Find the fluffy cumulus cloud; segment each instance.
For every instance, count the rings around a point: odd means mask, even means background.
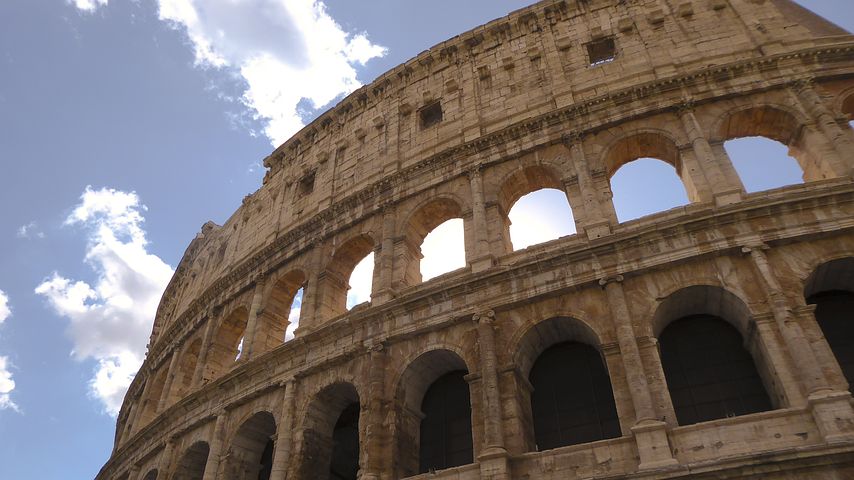
[[[68,0],[68,3],[74,4],[78,9],[89,12],[93,11],[100,6],[104,6],[108,4],[108,0]]]
[[[172,268],[155,255],[148,252],[146,236],[143,227],[145,207],[134,192],[125,192],[104,188],[96,191],[87,186],[78,204],[65,221],[65,225],[83,227],[88,239],[85,260],[95,273],[94,283],[66,278],[56,271],[35,289],[36,293],[45,297],[56,312],[69,320],[69,334],[74,344],[73,357],[79,360],[92,359],[98,363],[90,385],[92,395],[103,403],[106,412],[113,415],[117,413],[129,384],[142,362],[159,300],[173,272]]]
[[[230,68],[240,73],[248,85],[242,100],[265,125],[265,133],[275,147],[304,126],[298,108],[306,99],[313,108],[323,107],[340,95],[349,93],[361,86],[357,78],[356,67],[385,54],[386,48],[372,43],[364,33],[348,33],[328,14],[325,4],[319,0],[159,0],[159,18],[185,30],[194,48],[198,65],[205,67]],[[79,8],[94,8],[94,0],[76,0]],[[104,5],[107,0],[96,0]]]
[[[19,411],[18,406],[11,400],[11,393],[15,387],[15,383],[12,377],[12,374],[9,369],[9,362],[7,356],[0,356],[0,410],[12,410]],[[8,296],[0,289],[0,325],[2,325],[12,314],[9,304]]]

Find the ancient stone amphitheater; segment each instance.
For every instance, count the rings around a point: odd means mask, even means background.
[[[265,181],[222,227],[208,222],[191,242],[160,304],[145,363],[130,388],[117,422],[114,451],[98,479],[531,479],[668,478],[854,479],[854,412],[848,387],[854,376],[854,139],[848,122],[854,112],[854,36],[786,0],[546,0],[436,45],[345,98],[265,158]],[[673,165],[691,201],[688,205],[621,224],[615,215],[610,179],[622,165],[649,156]],[[803,170],[803,184],[747,194],[722,142],[760,135],[784,143]],[[507,212],[521,196],[543,188],[561,189],[571,206],[577,233],[513,252]],[[422,282],[420,245],[430,230],[455,217],[463,221],[466,267]],[[346,310],[348,279],[356,263],[374,253],[371,301]],[[295,338],[285,341],[292,301],[300,289],[302,304]]]

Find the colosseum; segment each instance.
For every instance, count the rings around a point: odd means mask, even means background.
[[[97,479],[385,480],[390,479],[854,479],[854,409],[848,383],[854,382],[854,149],[854,36],[788,0],[545,0],[436,45],[343,99],[266,157],[264,182],[222,226],[207,222],[188,247],[159,305],[146,358],[118,415],[114,451]],[[620,167],[641,158],[657,158],[673,166],[690,199],[687,205],[621,223],[614,212],[611,178]],[[803,183],[748,194],[722,143],[757,135],[785,144],[803,172]],[[513,251],[508,213],[520,197],[547,187],[565,193],[577,233]],[[450,219],[462,219],[466,266],[422,282],[422,243],[429,232]],[[348,280],[356,264],[373,253],[371,300],[347,309]],[[298,322],[289,312],[297,294],[301,302]]]

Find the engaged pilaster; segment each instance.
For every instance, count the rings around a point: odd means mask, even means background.
[[[498,383],[497,362],[495,347],[495,334],[494,330],[495,314],[491,309],[474,315],[472,319],[476,324],[481,369],[484,428],[484,441],[483,448],[478,458],[481,468],[481,478],[496,479],[509,479],[510,474],[507,451],[505,447],[504,440],[500,394]]]

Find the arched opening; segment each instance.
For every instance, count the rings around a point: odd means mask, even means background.
[[[815,317],[849,387],[854,383],[854,258],[849,257],[825,263],[819,266],[806,282],[805,293],[806,303],[815,305]]]
[[[504,218],[504,238],[508,240],[507,250],[519,250],[537,244],[576,233],[575,222],[570,203],[564,190],[558,173],[548,166],[536,165],[520,169],[508,177],[504,182],[498,194],[498,203]]]
[[[514,251],[576,233],[575,221],[565,192],[561,190],[552,188],[545,188],[524,195],[513,204],[508,215],[510,225],[509,234]]]
[[[822,157],[820,147],[824,141],[819,133],[805,126],[791,113],[780,108],[766,105],[739,110],[728,115],[720,124],[713,140],[723,142],[725,150],[747,191],[751,192],[760,190],[827,178],[834,176],[832,169]]]
[[[322,285],[320,289],[319,311],[321,319],[330,319],[345,312],[356,305],[370,300],[373,278],[374,257],[373,253],[374,245],[373,239],[367,235],[362,234],[346,242],[336,249],[326,269],[321,275],[320,281]]]
[[[724,143],[724,147],[747,192],[750,193],[803,183],[803,171],[795,158],[790,155],[790,150],[783,143],[763,137],[753,136],[730,140]]]
[[[464,370],[457,370],[444,375],[432,383],[425,394],[421,406],[421,411],[424,417],[421,422],[420,434],[419,473],[444,469],[472,463],[473,459],[470,394],[468,385],[464,377],[468,372]]]
[[[177,465],[171,479],[178,480],[202,480],[204,476],[207,461],[209,453],[209,445],[205,442],[201,441],[195,443],[184,452]]]
[[[354,386],[348,383],[336,383],[324,388],[310,403],[307,410],[302,434],[303,462],[300,466],[300,474],[296,478],[315,478],[333,480],[356,480],[358,475],[360,451],[359,440],[359,425],[360,406],[358,394]]]
[[[621,433],[613,392],[606,367],[600,353],[591,346],[576,342],[565,342],[549,348],[540,355],[530,372],[529,379],[532,386],[531,405],[537,450],[542,450],[618,437]]]
[[[238,429],[229,447],[224,468],[226,478],[233,478],[257,480],[269,480],[272,467],[273,448],[276,431],[276,423],[272,414],[268,412],[258,412],[243,423]]]
[[[468,371],[464,361],[456,354],[447,350],[434,350],[421,355],[407,367],[401,378],[396,397],[399,412],[396,439],[398,477],[403,477],[473,463],[473,449],[470,392],[468,384],[464,378]]]
[[[681,318],[669,324],[659,337],[662,366],[679,425],[686,425],[723,418],[771,410],[770,400],[750,354],[742,345],[743,339],[737,329],[719,317],[701,314]]]
[[[248,320],[248,311],[243,307],[239,307],[224,318],[216,333],[210,346],[206,366],[205,383],[221,375],[230,369],[241,353],[244,334]]]
[[[688,169],[683,169],[680,152],[674,141],[662,133],[652,132],[642,132],[621,139],[609,148],[604,158],[606,172],[609,177],[615,211],[619,221],[623,222],[688,204],[692,201],[700,201],[701,197],[698,186]]]
[[[532,388],[519,388],[523,419],[522,425],[526,449],[540,451],[564,446],[618,437],[622,434],[615,398],[607,365],[603,357],[596,347],[600,343],[596,334],[583,322],[567,317],[554,317],[534,325],[521,339],[515,357],[515,363]]]
[[[465,235],[461,207],[457,202],[449,198],[439,198],[431,201],[421,207],[410,217],[406,226],[403,258],[405,266],[401,286],[412,286],[440,275],[466,266]]]
[[[623,222],[686,205],[690,203],[682,182],[679,178],[674,167],[666,162],[653,158],[640,158],[621,167],[611,178],[611,185],[614,207],[619,221]]]
[[[440,275],[465,267],[466,263],[464,243],[464,224],[462,218],[457,218],[446,221],[435,228],[425,237],[421,247],[422,258],[420,264],[420,274],[424,282]]]
[[[142,477],[142,480],[157,480],[158,476],[158,470],[156,469],[152,469],[146,473],[144,477]]]
[[[156,417],[158,410],[160,400],[162,396],[168,372],[168,365],[163,365],[151,379],[151,386],[148,392],[148,397],[144,399],[144,403],[142,406],[141,414],[136,429],[140,428],[148,424]]]
[[[202,339],[196,338],[190,342],[183,352],[179,363],[178,370],[174,379],[172,388],[174,392],[171,396],[174,402],[181,399],[189,392],[201,349]]]
[[[290,338],[293,338],[293,332],[298,325],[302,294],[306,285],[306,275],[301,270],[294,270],[278,278],[273,285],[269,293],[264,307],[259,315],[254,344],[255,354],[263,353],[272,349],[289,339],[288,332],[290,332]]]

